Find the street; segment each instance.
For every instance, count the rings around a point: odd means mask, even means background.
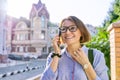
[[[25,80],[31,77],[33,77],[37,75],[40,75],[43,71],[45,67],[46,60],[45,59],[41,60],[40,59],[38,60],[31,60],[28,62],[24,62],[24,63],[11,66],[4,67],[0,68],[0,80],[16,80],[17,77],[19,80]]]

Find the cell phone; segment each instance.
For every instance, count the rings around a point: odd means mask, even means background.
[[[61,35],[61,31],[59,31],[58,36],[60,37]],[[60,47],[60,39],[59,40],[58,46]]]
[[[61,32],[60,30],[58,35],[59,35],[60,38],[61,34]]]

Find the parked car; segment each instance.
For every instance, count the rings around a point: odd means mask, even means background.
[[[21,55],[11,54],[9,54],[8,57],[9,59],[14,60],[23,60],[27,61],[31,59],[29,57],[25,57]]]
[[[29,57],[31,59],[37,59],[38,56],[30,53],[26,53],[23,55],[25,59],[26,58]]]
[[[9,54],[8,57],[9,58],[13,60],[22,60],[22,56],[13,54]]]

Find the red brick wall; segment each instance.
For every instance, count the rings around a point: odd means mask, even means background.
[[[110,63],[111,69],[111,80],[120,80],[120,22],[115,22],[117,23],[112,23],[108,28],[108,29],[110,36],[109,41],[110,39],[110,59],[111,65]]]

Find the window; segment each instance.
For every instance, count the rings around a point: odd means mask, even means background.
[[[45,39],[45,31],[41,31],[40,35],[40,39]]]
[[[45,16],[41,16],[41,27],[45,27]]]
[[[23,50],[24,47],[20,46],[19,48],[19,52],[23,52],[24,48]]]
[[[28,40],[28,35],[26,34],[18,34],[17,36],[17,40]]]
[[[21,24],[23,23],[19,24],[18,28],[23,29],[26,27],[25,24]]]

